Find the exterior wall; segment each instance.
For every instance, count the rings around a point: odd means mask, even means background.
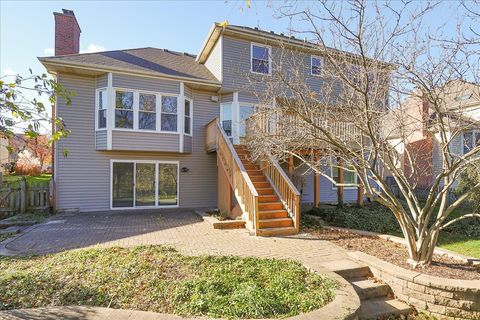
[[[9,152],[7,148],[9,143],[9,139],[3,136],[0,136],[0,165],[2,165],[8,163],[10,160]],[[0,172],[3,172],[5,169],[2,167],[0,167]]]
[[[140,132],[113,130],[112,133],[112,150],[135,151],[143,151],[176,152],[180,152],[180,141],[179,134],[175,133]]]
[[[102,74],[104,75],[97,76],[96,79],[96,88],[106,88],[108,85],[108,74]]]
[[[217,179],[216,154],[206,154],[204,145],[205,133],[205,126],[213,117],[218,116],[219,106],[210,101],[211,92],[193,91],[194,111],[192,154],[179,154],[161,152],[95,151],[95,145],[96,141],[94,124],[95,78],[60,73],[57,80],[68,89],[76,92],[76,96],[72,98],[72,106],[67,108],[64,100],[60,99],[57,104],[57,115],[63,118],[71,132],[68,137],[57,142],[55,175],[56,209],[78,209],[82,211],[110,210],[110,160],[168,160],[179,161],[179,166],[189,168],[188,172],[179,172],[179,207],[216,207],[217,193]],[[159,90],[156,86],[165,82],[144,78],[131,85],[148,90]],[[175,91],[176,86],[169,85],[165,88],[171,88]],[[68,149],[68,156],[64,158],[63,153]]]
[[[190,153],[192,152],[192,148],[193,138],[190,136],[185,135],[184,138],[184,153]]]
[[[219,39],[212,50],[209,56],[205,62],[205,65],[216,78],[220,81],[222,81],[222,49],[223,37],[220,37]]]
[[[107,150],[107,130],[98,130],[100,131],[96,131],[95,136],[96,141],[96,145],[95,146],[96,150]]]
[[[174,94],[180,94],[180,83],[178,82],[160,79],[151,78],[134,76],[122,74],[113,74],[113,87],[124,88],[139,90],[152,91],[161,93]]]

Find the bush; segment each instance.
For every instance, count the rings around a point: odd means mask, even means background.
[[[37,176],[41,174],[41,165],[39,159],[33,156],[33,155],[28,149],[23,151],[18,154],[18,159],[15,165],[15,174],[20,175]]]

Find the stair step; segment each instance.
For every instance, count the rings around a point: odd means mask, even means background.
[[[352,260],[348,259],[340,259],[342,260],[330,261],[325,261],[322,265],[328,269],[338,274],[346,279],[361,278],[367,278],[370,274],[370,270],[368,266],[362,265]]]
[[[254,185],[256,189],[259,188],[266,188],[271,187],[271,186],[269,182],[253,182]]]
[[[406,304],[400,301],[395,299],[383,298],[376,298],[362,301],[358,314],[359,320],[368,319],[373,319],[384,318],[397,317],[401,315],[407,315],[412,312],[412,308]]]
[[[376,282],[367,278],[352,278],[350,282],[359,296],[362,301],[364,300],[382,297],[387,297],[389,293],[389,286],[384,283]]]
[[[279,202],[273,202],[259,203],[258,205],[259,211],[266,211],[275,210],[279,210],[283,209],[283,207],[282,203],[278,201]]]
[[[259,176],[263,175],[263,172],[261,170],[255,169],[249,169],[245,168],[247,172],[248,175],[251,176]]]
[[[257,193],[260,195],[273,195],[275,194],[274,189],[270,187],[271,188],[256,188]]]
[[[257,231],[257,235],[262,236],[282,236],[293,235],[297,234],[297,231],[295,227],[281,227],[279,228],[270,228],[258,229]]]
[[[262,175],[263,176],[250,176],[251,181],[254,182],[264,182],[264,181],[266,182],[267,181],[266,177]]]
[[[247,170],[252,170],[261,171],[258,165],[251,163],[246,163],[244,164],[243,164],[246,170],[249,171]]]
[[[288,217],[288,212],[285,210],[272,210],[270,211],[259,211],[259,219],[269,219],[280,218],[284,218]]]
[[[268,228],[272,228],[289,227],[293,226],[293,222],[291,218],[287,217],[288,218],[279,218],[267,219],[259,220],[259,228],[263,229]]]
[[[278,196],[274,194],[270,195],[259,195],[258,199],[259,201],[259,203],[278,202],[279,200]]]

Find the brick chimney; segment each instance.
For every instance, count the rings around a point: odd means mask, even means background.
[[[62,55],[75,54],[79,54],[79,42],[81,30],[73,11],[71,10],[62,9],[62,13],[54,12],[55,22],[55,56]]]

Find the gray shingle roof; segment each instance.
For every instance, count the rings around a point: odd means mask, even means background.
[[[118,68],[141,72],[158,73],[159,76],[164,75],[177,77],[190,78],[194,80],[215,82],[219,82],[208,69],[202,64],[197,63],[195,60],[196,56],[191,54],[176,52],[170,50],[149,47],[145,48],[131,49],[69,55],[40,58],[41,61],[61,62],[79,64],[83,64],[107,68]]]

